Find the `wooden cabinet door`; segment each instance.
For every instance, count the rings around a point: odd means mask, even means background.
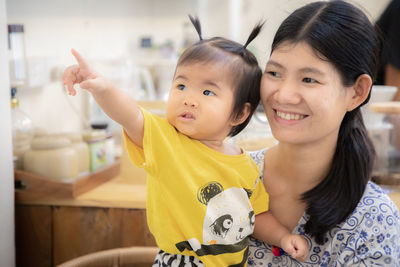
[[[16,253],[16,266],[19,267],[31,266],[50,267],[52,266],[52,250],[51,246],[52,240],[52,222],[51,207],[47,206],[39,206],[17,205],[15,208],[15,231]]]
[[[153,237],[149,231],[147,226],[145,210],[133,209],[111,208],[75,207],[55,207],[53,210],[53,235],[54,233],[53,254],[54,264],[56,265],[79,256],[98,251],[121,247],[140,246],[155,246],[155,242]]]
[[[90,253],[109,249],[134,246],[156,246],[155,241],[147,226],[145,210],[141,209],[108,208],[88,207],[64,207],[16,205],[15,212],[16,256],[16,267],[34,266],[47,267],[55,266],[71,259]]]

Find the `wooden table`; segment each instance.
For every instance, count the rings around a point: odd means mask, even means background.
[[[118,175],[113,179],[75,198],[55,199],[46,199],[23,201],[16,200],[15,218],[16,222],[16,260],[17,266],[54,266],[73,258],[96,251],[114,248],[134,246],[155,246],[155,242],[147,226],[145,209],[146,189],[145,184],[133,184]]]
[[[400,191],[395,190],[397,191],[392,190],[394,191],[392,191],[388,194],[389,196],[397,206],[399,209],[400,211]]]

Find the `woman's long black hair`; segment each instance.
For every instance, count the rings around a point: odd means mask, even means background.
[[[283,22],[276,33],[272,46],[272,51],[284,42],[295,43],[304,42],[311,46],[321,58],[331,63],[340,74],[343,86],[352,86],[360,75],[367,74],[374,80],[376,76],[379,50],[379,41],[373,26],[363,12],[354,6],[343,1],[338,0],[326,2],[315,2],[298,9]],[[362,196],[371,175],[375,157],[375,151],[363,121],[360,107],[369,101],[371,91],[366,100],[359,107],[346,113],[340,127],[336,149],[329,172],[323,180],[316,186],[302,195],[302,199],[307,205],[306,212],[310,217],[305,226],[305,232],[314,237],[319,244],[324,243],[324,235],[338,224],[342,222],[353,212]]]

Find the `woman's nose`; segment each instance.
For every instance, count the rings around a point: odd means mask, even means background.
[[[301,101],[301,96],[298,90],[297,91],[298,85],[288,82],[282,82],[275,92],[274,97],[275,101],[276,101],[281,104],[299,104]]]

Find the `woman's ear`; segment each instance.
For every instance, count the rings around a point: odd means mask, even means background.
[[[233,119],[232,124],[232,126],[235,126],[240,124],[244,122],[248,117],[250,113],[251,106],[249,102],[246,102],[244,107],[241,113]]]
[[[372,80],[370,76],[366,74],[361,74],[357,79],[354,85],[353,86],[352,85],[350,90],[353,90],[351,99],[348,106],[347,111],[351,111],[356,108],[364,102],[368,96],[372,85]]]

